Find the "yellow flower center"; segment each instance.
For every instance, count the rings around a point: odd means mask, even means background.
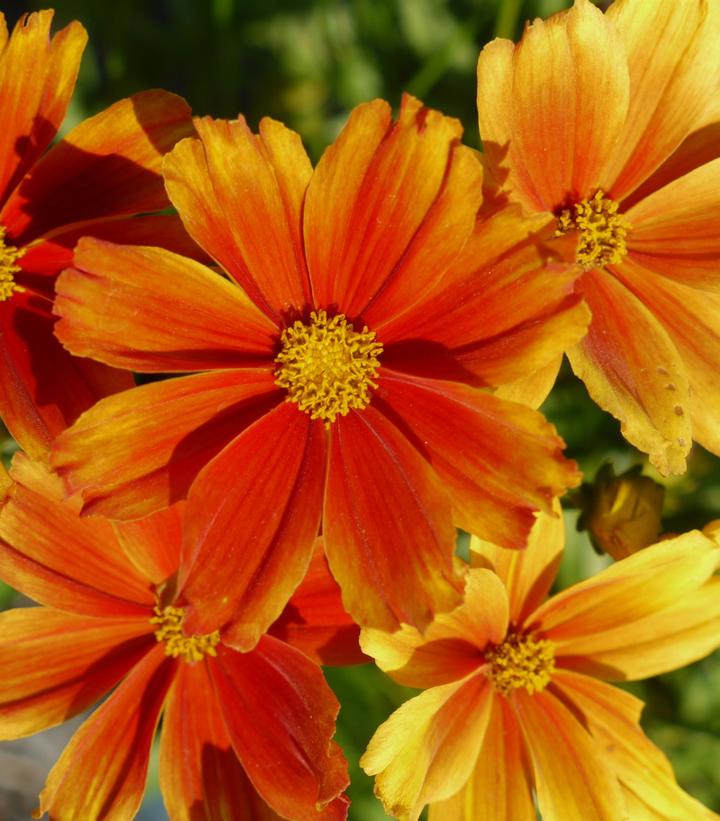
[[[15,282],[14,275],[22,269],[17,265],[17,261],[24,255],[26,249],[19,249],[11,245],[5,243],[6,230],[4,226],[0,225],[0,302],[8,300],[16,291],[23,290]]]
[[[605,196],[602,190],[598,190],[592,198],[583,200],[569,208],[563,210],[558,217],[557,228],[554,236],[560,236],[574,229],[579,232],[579,242],[576,254],[576,261],[587,269],[599,267],[620,262],[627,253],[626,239],[630,226],[624,215],[618,213],[619,203]]]
[[[488,676],[497,690],[507,696],[515,689],[523,687],[531,694],[541,691],[548,685],[555,667],[554,658],[554,646],[551,641],[544,639],[537,639],[530,634],[510,633],[502,644],[493,647],[484,653],[489,665]]]
[[[217,655],[215,648],[220,641],[220,635],[218,629],[209,634],[187,636],[183,631],[182,624],[184,612],[182,608],[171,606],[162,607],[158,606],[153,609],[156,615],[150,619],[151,624],[159,625],[154,634],[158,642],[163,642],[165,654],[174,658],[179,658],[188,663],[195,663],[199,661],[206,655],[213,657]]]
[[[370,403],[370,390],[378,386],[373,380],[376,376],[383,345],[375,340],[375,334],[366,327],[358,333],[342,314],[329,318],[325,310],[312,311],[309,324],[298,321],[283,331],[281,338],[282,349],[275,360],[278,365],[275,381],[278,386],[287,389],[287,399],[294,402],[313,419],[323,419],[328,426],[339,415],[345,415],[352,409],[363,409]]]

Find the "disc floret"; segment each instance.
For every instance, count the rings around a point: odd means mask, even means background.
[[[183,608],[172,606],[161,607],[157,605],[154,609],[155,616],[150,619],[151,624],[159,626],[154,634],[157,641],[163,643],[165,654],[174,658],[179,658],[188,663],[194,664],[201,660],[206,654],[214,658],[217,654],[215,648],[220,641],[220,635],[218,629],[209,634],[195,635],[188,636],[184,633],[182,625],[184,614]]]
[[[555,236],[560,236],[572,230],[577,230],[579,237],[575,260],[586,269],[596,268],[620,262],[627,253],[626,241],[630,226],[625,216],[618,213],[619,203],[607,197],[602,190],[598,190],[592,198],[585,199],[561,211],[558,218]]]
[[[0,302],[6,301],[11,298],[14,293],[22,288],[15,283],[15,274],[21,271],[21,267],[16,263],[24,254],[26,249],[16,247],[6,243],[5,239],[6,235],[6,228],[0,224]]]
[[[485,652],[485,658],[488,663],[487,674],[496,689],[507,697],[515,689],[524,688],[531,694],[541,691],[548,685],[555,668],[553,642],[547,639],[537,638],[531,634],[510,633],[502,644],[494,646]]]

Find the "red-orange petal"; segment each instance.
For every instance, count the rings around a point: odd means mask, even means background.
[[[320,525],[326,454],[326,436],[323,423],[298,410],[294,404],[283,403],[250,426],[203,469],[193,485],[188,498],[184,547],[178,583],[179,592],[190,604],[185,623],[190,631],[204,634],[232,622],[223,632],[223,642],[243,651],[251,649],[280,613],[307,571]]]
[[[69,350],[79,356],[88,356],[119,367],[145,372],[194,371],[269,363],[277,340],[277,328],[249,301],[240,288],[201,264],[161,248],[117,245],[93,239],[81,239],[75,251],[75,267],[64,271],[57,281],[54,311],[61,318],[56,327],[56,335]]]
[[[54,229],[81,221],[161,210],[169,205],[160,173],[161,156],[180,139],[193,131],[190,110],[183,99],[165,91],[153,90],[139,93],[121,101],[76,126],[40,160],[0,212],[0,219],[16,242],[23,244]]]
[[[143,576],[151,581],[153,585],[159,586],[175,573],[179,566],[182,547],[184,522],[185,502],[178,502],[170,507],[139,520],[124,522],[118,521],[113,525],[116,538],[124,554]]]
[[[101,619],[78,616],[41,607],[11,610],[0,614],[0,664],[3,672],[0,681],[0,739],[19,738],[61,723],[86,709],[112,688],[156,644],[149,619],[151,613],[148,608],[147,618],[113,618]]]
[[[501,546],[519,548],[524,546],[538,510],[550,511],[552,498],[580,481],[575,464],[561,456],[563,443],[551,425],[538,412],[519,404],[505,401],[466,385],[420,378],[383,370],[377,394],[379,408],[424,451],[451,496],[456,523],[461,527]]]
[[[56,440],[52,454],[53,464],[63,476],[71,492],[82,490],[85,511],[122,519],[140,518],[185,497],[194,478],[206,463],[248,426],[281,401],[282,395],[276,387],[270,370],[258,368],[202,373],[145,385],[103,400],[81,416],[77,423]]]
[[[343,607],[340,588],[330,572],[325,555],[324,540],[318,536],[308,571],[278,619],[273,623],[268,632],[283,641],[299,649],[318,664],[334,666],[345,666],[367,662],[371,660],[361,651],[359,643],[359,628]]]
[[[87,34],[81,23],[73,22],[50,39],[50,30],[54,11],[48,10],[21,16],[11,36],[0,45],[0,92],[3,126],[0,136],[0,203],[4,203],[8,195],[50,144],[63,120],[73,92],[82,54],[87,41]],[[5,22],[2,16],[2,24],[5,31]]]
[[[121,550],[110,523],[101,519],[80,519],[78,501],[66,501],[62,481],[39,462],[33,462],[20,452],[15,456],[11,473],[14,483],[0,512],[0,574],[4,580],[35,600],[69,612],[97,616],[143,616],[153,606],[155,599],[149,579],[132,566]]]
[[[426,108],[415,98],[405,94],[396,123],[391,121],[389,105],[380,99],[357,107],[335,143],[325,153],[318,164],[307,191],[304,214],[305,247],[316,306],[337,304],[342,312],[352,317],[359,315],[387,283],[397,274],[414,277],[401,263],[404,254],[416,255],[420,247],[408,250],[418,232],[425,234],[423,224],[443,188],[454,155],[452,148],[460,139],[462,128],[458,121]],[[461,219],[460,233],[469,233],[480,196],[480,181],[478,168],[478,190],[454,208],[468,211]],[[420,280],[431,281],[441,272],[419,272]]]
[[[332,739],[339,705],[323,677],[320,668],[295,649],[270,636],[264,636],[252,652],[241,654],[220,646],[217,659],[208,665],[231,742],[249,778],[264,800],[280,815],[302,821],[343,817],[336,801],[348,784],[347,765],[340,749]],[[326,816],[319,813],[327,804]]]
[[[424,629],[436,612],[450,609],[460,602],[463,583],[453,567],[455,536],[448,499],[438,476],[428,461],[398,429],[371,405],[360,412],[353,411],[335,422],[330,431],[330,449],[323,523],[323,530],[330,567],[342,590],[344,606],[360,624],[394,630],[404,621]]]
[[[172,680],[176,663],[166,658],[160,645],[156,645],[102,706],[80,727],[51,771],[41,795],[38,817],[47,812],[54,818],[132,818],[139,808],[143,795],[152,742],[166,694]]]
[[[195,121],[200,139],[183,140],[164,160],[163,171],[168,193],[191,235],[242,287],[258,308],[277,321],[288,310],[301,309],[310,302],[310,292],[301,240],[301,217],[303,197],[312,169],[298,135],[275,121],[263,119],[258,137],[253,134],[242,117],[232,122],[205,117]]]

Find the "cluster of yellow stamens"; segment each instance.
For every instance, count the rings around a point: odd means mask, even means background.
[[[311,312],[309,324],[297,321],[283,331],[281,338],[282,348],[275,360],[278,365],[274,382],[288,391],[287,399],[296,403],[301,410],[310,414],[312,419],[323,419],[328,426],[339,415],[345,415],[352,409],[363,409],[370,403],[370,390],[378,386],[373,380],[376,376],[383,345],[375,340],[375,334],[366,327],[357,333],[342,313],[329,318],[325,310]]]
[[[8,300],[20,288],[15,282],[14,275],[22,269],[17,265],[17,261],[24,255],[26,249],[19,249],[11,245],[6,245],[5,241],[6,231],[5,227],[0,224],[0,302]]]
[[[159,627],[154,634],[157,641],[163,643],[165,654],[174,658],[180,658],[187,663],[195,663],[199,661],[206,655],[213,657],[217,655],[216,646],[220,641],[220,635],[218,629],[209,634],[187,636],[183,631],[182,624],[184,612],[183,608],[168,606],[162,607],[158,606],[153,609],[156,615],[149,621]]]
[[[493,647],[484,654],[489,665],[488,676],[497,690],[507,696],[515,689],[523,687],[531,694],[541,691],[548,685],[555,667],[554,658],[554,644],[546,639],[536,639],[530,634],[510,633],[502,644]]]
[[[627,253],[626,239],[630,226],[624,215],[618,213],[618,202],[604,196],[603,190],[598,190],[592,198],[582,200],[571,207],[563,210],[559,215],[555,236],[560,236],[574,229],[580,234],[576,256],[577,262],[587,269],[599,267],[620,262]]]

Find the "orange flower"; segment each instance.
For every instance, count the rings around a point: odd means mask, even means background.
[[[720,645],[720,577],[711,578],[720,561],[720,548],[697,531],[653,545],[544,602],[562,554],[563,519],[540,515],[526,552],[511,552],[474,539],[464,604],[451,613],[439,615],[424,637],[407,625],[395,635],[367,629],[360,642],[381,668],[402,684],[429,689],[406,703],[377,730],[360,764],[376,778],[376,791],[390,813],[401,819],[416,819],[425,804],[431,802],[430,821],[472,821],[483,818],[535,821],[537,805],[545,821],[575,818],[615,821],[621,818],[716,818],[678,787],[666,758],[644,735],[638,723],[642,703],[628,693],[607,684],[603,680],[635,680],[671,670],[702,657]]]
[[[168,205],[159,172],[161,157],[180,138],[193,132],[189,109],[180,98],[159,90],[135,95],[78,125],[45,154],[62,121],[70,101],[87,35],[81,24],[73,22],[50,39],[53,11],[43,11],[21,18],[10,37],[0,13],[0,281],[0,335],[3,339],[0,360],[0,415],[21,446],[36,457],[45,457],[52,440],[100,397],[132,386],[130,375],[90,361],[69,356],[53,336],[52,304],[56,274],[72,262],[72,249],[80,235],[91,235],[122,242],[153,242],[193,254],[193,245],[175,218],[154,216],[137,219],[117,219],[164,208]]]
[[[720,455],[720,380],[716,377],[720,351],[720,159],[718,88],[720,77],[720,4],[706,0],[671,2],[615,1],[604,15],[587,0],[576,0],[573,9],[530,24],[518,46],[500,39],[483,48],[478,65],[478,106],[481,131],[489,165],[497,182],[529,212],[544,213],[555,224],[558,234],[570,233],[578,238],[577,260],[586,269],[577,286],[594,314],[588,336],[568,352],[572,367],[597,402],[621,421],[623,434],[633,445],[650,454],[651,462],[663,473],[682,472],[692,439]]]
[[[65,502],[61,480],[19,453],[10,472],[15,480],[0,516],[0,577],[44,605],[0,613],[0,738],[18,738],[57,724],[82,712],[113,688],[114,692],[77,731],[49,776],[39,806],[54,818],[132,818],[141,803],[152,741],[161,715],[160,784],[171,819],[219,818],[228,805],[248,819],[345,819],[348,803],[341,794],[347,783],[346,762],[332,738],[338,705],[315,662],[276,636],[284,636],[323,663],[362,661],[355,630],[340,606],[339,593],[319,553],[307,588],[302,585],[278,629],[262,637],[253,651],[241,654],[225,646],[222,629],[195,636],[183,630],[183,592],[176,578],[184,530],[188,527],[182,503],[142,521],[114,527],[104,519],[79,519],[77,504]]]
[[[251,647],[302,578],[320,525],[332,569],[355,620],[396,628],[400,622],[426,624],[434,612],[456,606],[463,585],[453,569],[454,521],[512,546],[523,547],[536,509],[547,508],[553,493],[578,481],[574,465],[561,457],[562,442],[540,414],[476,388],[504,383],[546,363],[586,330],[586,310],[572,293],[573,272],[546,261],[529,221],[507,212],[475,227],[482,171],[474,153],[459,144],[460,124],[406,96],[396,123],[383,100],[360,106],[314,172],[296,134],[267,118],[254,136],[243,121],[197,120],[198,139],[183,140],[166,158],[164,169],[169,194],[193,238],[221,265],[228,277],[166,251],[82,240],[74,264],[58,281],[58,336],[72,352],[138,371],[193,372],[187,376],[133,389],[100,402],[57,442],[53,459],[73,491],[82,490],[86,510],[120,518],[143,516],[189,494],[189,510],[216,512],[203,529],[193,527],[191,549],[198,563],[186,594],[199,611],[193,629],[212,629],[238,606],[255,616],[234,638],[238,648]]]

